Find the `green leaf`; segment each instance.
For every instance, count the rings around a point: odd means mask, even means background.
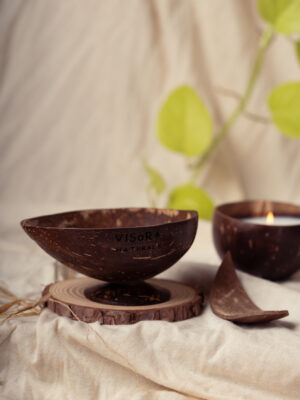
[[[298,62],[300,65],[300,41],[296,41],[295,44],[295,49]]]
[[[281,131],[288,136],[297,138],[300,137],[300,82],[289,82],[281,85],[272,90],[268,98],[268,104],[272,114],[272,118],[274,123],[279,129]]]
[[[299,33],[300,31],[300,1],[298,0],[294,0],[292,4],[286,9],[282,15],[278,20],[276,26],[277,31],[280,33],[285,34],[290,34]]]
[[[191,88],[187,86],[181,86],[172,92],[163,105],[158,116],[158,137],[162,144],[171,150],[185,154],[187,156],[193,156],[202,154],[207,150],[211,143],[212,139],[212,120],[204,104],[195,91]]]
[[[192,184],[185,184],[177,187],[170,192],[168,206],[170,208],[188,210],[195,210],[198,212],[199,218],[209,220],[211,220],[213,214],[214,206],[213,202],[209,195],[202,189],[197,187]]]
[[[278,20],[280,17],[288,7],[290,7],[294,0],[257,0],[257,7],[259,11],[262,18],[266,21],[273,25],[275,25]]]
[[[157,193],[155,194],[159,195],[165,190],[166,186],[165,182],[163,178],[160,173],[148,165],[148,164],[144,159],[143,164],[143,165],[149,177],[149,180],[148,189],[152,189]]]
[[[300,32],[300,0],[257,0],[257,6],[260,13],[263,19],[271,24],[276,31],[286,35]]]

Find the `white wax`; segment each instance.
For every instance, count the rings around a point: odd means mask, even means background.
[[[296,225],[300,225],[300,217],[280,216],[274,216],[274,221],[271,223],[267,224],[266,221],[266,217],[257,217],[241,218],[244,222],[248,222],[249,223],[262,225],[277,226],[285,226]]]

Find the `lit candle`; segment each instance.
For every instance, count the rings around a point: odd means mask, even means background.
[[[270,212],[266,215],[268,216],[242,218],[243,221],[246,222],[254,224],[265,225],[283,226],[300,225],[300,217],[292,216],[282,216],[278,215],[274,216],[275,215],[271,212]]]

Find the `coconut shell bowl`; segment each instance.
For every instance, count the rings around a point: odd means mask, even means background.
[[[230,252],[234,263],[236,267],[248,273],[268,279],[273,280],[282,280],[287,278],[300,268],[300,207],[295,205],[277,202],[257,200],[258,201],[249,201],[226,204],[221,205],[215,209],[213,220],[213,237],[215,246],[222,260],[226,253]],[[266,216],[269,211],[280,217],[292,217],[299,218],[299,224],[288,226],[271,225],[251,223],[251,218]]]
[[[68,267],[89,277],[58,282],[50,286],[50,291],[64,292],[66,302],[78,311],[82,305],[89,310],[88,315],[93,317],[84,319],[89,322],[97,320],[103,323],[132,323],[144,319],[157,319],[178,320],[185,319],[200,313],[202,298],[191,288],[179,283],[157,279],[149,279],[169,268],[183,256],[193,243],[197,228],[198,216],[196,211],[189,211],[147,208],[125,208],[121,209],[105,209],[76,211],[37,217],[23,220],[21,224],[26,233],[44,250],[51,256]],[[157,305],[164,311],[155,314]],[[182,298],[182,292],[188,295],[186,301]],[[62,316],[67,314],[67,310],[59,312]],[[57,312],[59,305],[51,307]],[[174,292],[178,292],[174,299]],[[91,312],[94,307],[96,312]]]

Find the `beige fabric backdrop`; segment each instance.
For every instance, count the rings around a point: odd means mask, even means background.
[[[218,126],[235,106],[236,100],[223,95],[220,88],[226,88],[241,93],[245,86],[263,26],[256,13],[253,1],[229,0],[50,0],[1,0],[0,5],[0,213],[0,279],[19,295],[38,296],[43,286],[53,280],[52,259],[27,238],[18,225],[20,218],[80,207],[109,207],[147,204],[145,189],[147,182],[139,160],[144,155],[153,166],[160,167],[171,184],[183,182],[186,177],[182,158],[165,150],[158,144],[154,132],[155,119],[160,103],[171,89],[182,83],[192,84],[204,98]],[[205,398],[211,400],[275,400],[300,399],[300,359],[299,340],[300,314],[299,273],[282,285],[239,273],[244,285],[260,307],[267,309],[288,309],[291,317],[267,326],[241,327],[216,318],[207,305],[202,316],[177,324],[143,322],[133,326],[117,327],[93,326],[96,334],[80,323],[57,317],[47,310],[38,318],[11,321],[0,326],[0,398],[13,400],[50,399],[170,399]],[[205,170],[203,184],[217,202],[257,197],[300,202],[300,163],[299,158],[300,142],[283,137],[272,125],[259,124],[243,116]],[[163,276],[196,285],[207,293],[219,262],[212,243],[210,223],[201,221],[195,243],[183,260],[166,272]],[[269,50],[249,111],[268,116],[264,99],[272,86],[285,81],[299,79],[299,71],[290,42],[278,37]]]
[[[169,91],[181,83],[192,84],[204,98],[218,126],[235,106],[236,100],[222,95],[219,88],[227,88],[242,94],[256,52],[259,36],[263,29],[253,1],[225,0],[167,0],[163,1],[143,0],[77,1],[65,0],[39,1],[5,0],[1,2],[0,23],[0,48],[1,60],[0,83],[1,198],[7,202],[75,202],[85,207],[148,204],[145,193],[146,177],[141,166],[141,157],[145,156],[151,164],[161,169],[171,185],[183,182],[186,177],[183,158],[162,148],[156,139],[154,125],[159,106]],[[234,200],[243,197],[267,198],[300,201],[300,165],[299,158],[300,142],[283,137],[272,125],[259,124],[243,117],[233,129],[229,138],[211,162],[203,178],[205,187],[217,201]],[[299,71],[292,44],[279,37],[269,51],[249,109],[253,113],[268,116],[264,100],[271,87],[284,81],[299,79]]]

